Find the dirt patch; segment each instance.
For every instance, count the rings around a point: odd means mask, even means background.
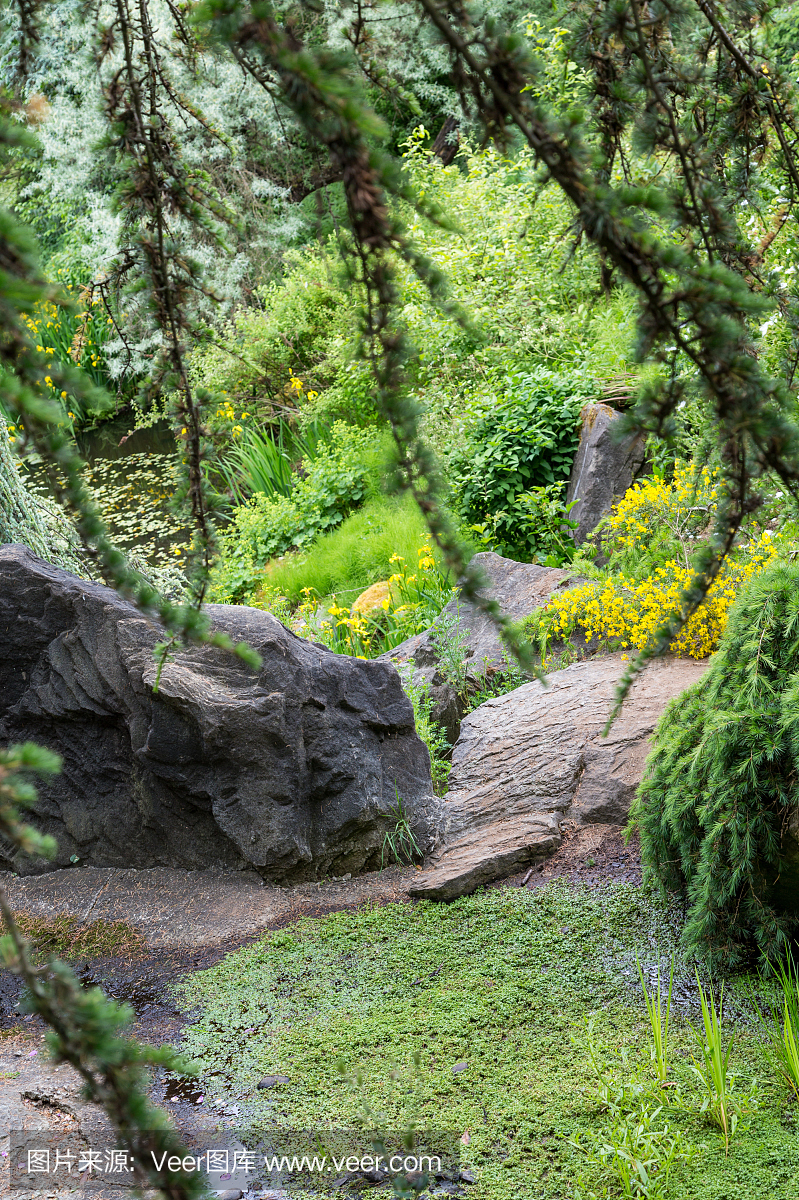
[[[408,899],[408,888],[417,868],[393,866],[355,878],[328,879],[287,888],[267,884],[253,872],[190,871],[168,868],[142,870],[111,868],[77,868],[24,877],[5,873],[0,880],[13,910],[50,923],[74,918],[78,924],[119,928],[121,923],[144,936],[151,951],[209,947],[215,945],[229,949],[250,937],[290,923],[304,916],[316,917],[369,903],[383,904]]]
[[[528,890],[538,888],[557,878],[562,878],[591,887],[612,881],[629,883],[639,886],[642,881],[642,868],[638,835],[634,834],[629,843],[625,843],[623,826],[608,824],[578,825],[566,821],[562,827],[563,841],[559,849],[549,858],[532,870],[525,870],[489,885],[494,888],[527,886]]]

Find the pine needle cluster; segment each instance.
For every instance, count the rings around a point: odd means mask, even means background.
[[[756,954],[772,962],[783,954],[788,939],[799,929],[799,844],[795,839],[799,750],[799,565],[779,563],[752,580],[735,604],[719,649],[703,679],[669,704],[655,732],[655,746],[630,819],[640,829],[642,856],[650,872],[666,890],[684,892],[688,907],[684,936],[687,947],[714,964],[730,967]]]

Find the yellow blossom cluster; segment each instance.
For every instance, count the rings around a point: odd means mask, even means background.
[[[649,645],[668,618],[680,610],[680,597],[693,578],[692,555],[712,521],[718,498],[719,472],[707,467],[697,472],[691,465],[677,465],[672,482],[650,478],[631,486],[605,522],[602,538],[603,549],[613,557],[618,573],[559,593],[535,619],[546,642],[567,640],[578,629],[589,639],[597,637],[615,647],[639,651]],[[777,541],[767,529],[728,558],[699,609],[689,619],[669,647],[674,654],[702,659],[716,649],[726,624],[730,608],[742,585],[767,567],[778,554]]]
[[[243,433],[244,427],[240,424],[236,422],[236,413],[233,403],[228,399],[224,399],[218,405],[216,411],[216,416],[218,420],[231,423],[231,433],[237,437]],[[242,411],[239,417],[239,421],[243,421],[248,419],[250,415],[247,411]],[[222,392],[223,396],[227,397],[228,392]]]
[[[691,464],[677,464],[671,483],[658,478],[647,478],[630,487],[607,519],[603,533],[603,545],[608,551],[640,548],[649,539],[665,533],[675,544],[683,564],[687,567],[696,542],[708,526],[717,503],[719,472],[706,466],[697,472]]]
[[[305,385],[300,377],[295,376],[293,370],[289,367],[289,379],[285,386],[284,391],[286,395],[298,402],[305,395],[309,401],[318,397],[319,393],[312,390],[306,390]]]
[[[292,614],[291,625],[295,632],[326,645],[338,652],[361,658],[370,658],[429,626],[453,593],[438,568],[430,546],[426,545],[418,549],[416,570],[408,573],[404,568],[404,559],[395,553],[389,562],[398,569],[380,587],[386,589],[386,595],[364,611],[356,599],[350,607],[340,603],[334,594],[326,614],[334,620],[327,620],[319,612],[319,597],[310,589],[303,589],[304,601]],[[281,608],[286,602],[284,597],[268,596],[266,606],[283,616]]]
[[[94,383],[102,386],[108,383],[103,346],[113,332],[113,322],[110,316],[103,318],[104,308],[96,309],[103,303],[100,295],[90,288],[83,287],[76,289],[79,311],[48,301],[40,302],[23,318],[30,332],[32,343],[37,352],[48,357],[40,382],[50,393],[51,398],[62,402],[67,399],[67,392],[59,388],[50,372],[57,372],[64,366],[78,365],[88,374]],[[73,291],[72,286],[64,279],[58,279],[68,295]],[[69,419],[74,422],[76,414],[69,414]]]

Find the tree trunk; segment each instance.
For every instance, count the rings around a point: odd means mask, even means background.
[[[459,149],[459,122],[455,117],[448,116],[438,133],[432,147],[433,151],[440,159],[444,166],[450,165],[454,159]]]

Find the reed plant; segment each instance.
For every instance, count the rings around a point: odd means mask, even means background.
[[[730,1056],[735,1040],[732,1035],[725,1051],[721,1026],[721,1016],[723,1000],[723,983],[719,997],[719,1004],[717,1009],[712,986],[708,985],[706,993],[697,974],[697,982],[703,1021],[703,1031],[692,1027],[700,1052],[699,1062],[695,1058],[693,1069],[707,1092],[701,1108],[721,1130],[725,1146],[725,1156],[729,1151],[729,1144],[736,1131],[738,1120],[737,1105],[732,1093],[732,1078],[729,1068]]]
[[[774,967],[780,993],[781,1005],[767,1016],[763,1014],[757,1001],[753,998],[755,1007],[766,1035],[766,1053],[771,1066],[784,1081],[799,1101],[799,974],[793,954],[789,949],[785,959]]]
[[[668,1059],[668,1032],[674,973],[674,959],[672,955],[668,990],[664,1002],[660,966],[658,966],[657,981],[657,991],[649,991],[646,984],[640,962],[636,960],[640,980],[646,1003],[652,1041],[651,1051],[658,1080],[665,1084],[669,1068]]]

